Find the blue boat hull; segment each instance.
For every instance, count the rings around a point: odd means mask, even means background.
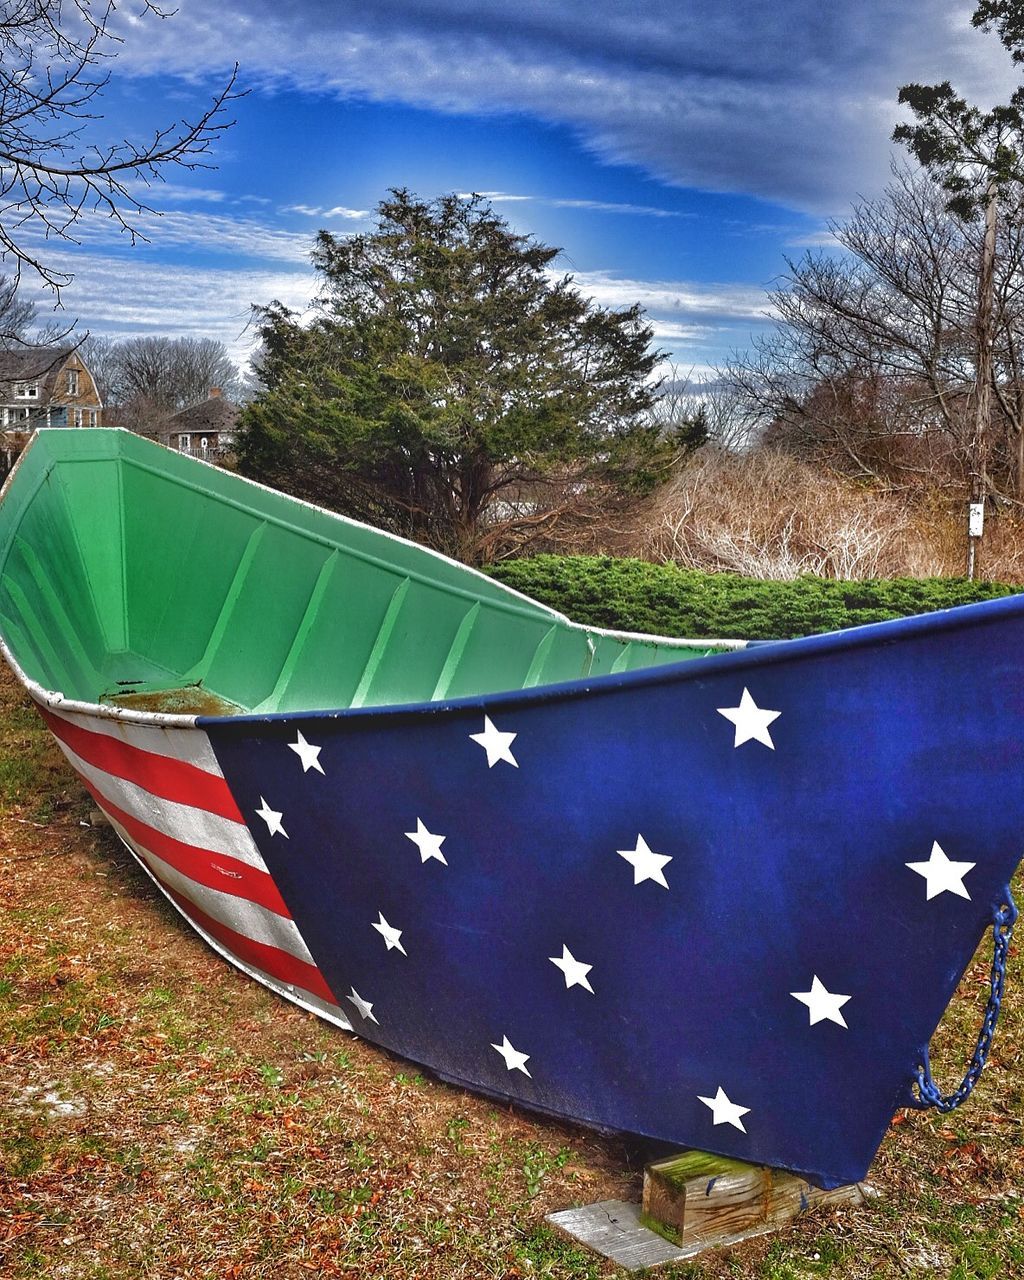
[[[1024,844],[1024,600],[1014,599],[601,679],[446,703],[313,714],[201,719],[229,787],[318,968],[359,1034],[454,1081],[569,1119],[797,1171],[826,1188],[863,1177],[895,1110],[908,1101],[930,1037],[1007,889]]]

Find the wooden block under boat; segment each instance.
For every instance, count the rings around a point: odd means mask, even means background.
[[[815,1205],[863,1204],[866,1195],[859,1183],[824,1191],[794,1174],[691,1149],[647,1166],[645,1170],[641,1221],[679,1246],[694,1245],[711,1246],[773,1229]]]

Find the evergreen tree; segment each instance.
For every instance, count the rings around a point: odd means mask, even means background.
[[[487,559],[495,523],[535,519],[555,488],[562,508],[596,484],[628,485],[650,482],[662,444],[649,415],[658,388],[651,376],[662,354],[651,348],[652,331],[638,306],[617,310],[598,307],[550,269],[559,250],[513,232],[482,198],[447,195],[427,203],[397,188],[379,205],[376,231],[341,239],[321,231],[312,256],[321,281],[308,323],[276,302],[258,313],[263,347],[258,369],[263,388],[243,416],[239,456],[242,471],[303,496],[412,536],[467,559]]]

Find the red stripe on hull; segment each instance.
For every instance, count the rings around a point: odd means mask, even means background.
[[[202,808],[221,817],[240,823],[244,820],[224,779],[188,763],[137,748],[105,734],[100,734],[70,723],[40,706],[39,710],[53,733],[83,759],[106,772],[141,786],[153,794],[175,802]]]
[[[160,884],[186,917],[244,963],[261,970],[279,982],[297,987],[333,1005],[338,1003],[316,966],[302,961],[280,949],[248,938],[209,916],[187,899],[160,879]]]
[[[102,810],[124,827],[132,839],[198,884],[248,900],[290,920],[290,914],[271,876],[252,867],[242,861],[179,841],[152,827],[112,803],[90,782],[79,774],[81,780]]]

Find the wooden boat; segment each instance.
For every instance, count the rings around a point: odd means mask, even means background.
[[[763,645],[666,640],[587,628],[437,554],[283,496],[120,431],[39,431],[5,488],[0,505],[0,622],[5,653],[69,760],[136,858],[212,948],[278,993],[451,1080],[562,1117],[798,1171],[825,1187],[862,1177],[897,1106],[957,1103],[980,1071],[998,1009],[1013,909],[1009,888],[1024,830],[1024,599],[1019,597],[818,637]],[[928,1073],[927,1044],[986,928],[993,927],[996,954],[985,1031],[962,1089],[944,1100]]]

